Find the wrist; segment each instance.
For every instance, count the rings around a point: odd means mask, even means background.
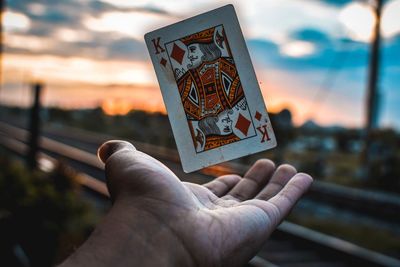
[[[154,216],[140,209],[133,209],[131,205],[130,207],[116,202],[104,219],[78,251],[71,256],[61,267],[76,266],[145,266],[194,266],[193,260],[178,236],[175,235],[171,228],[159,221]]]

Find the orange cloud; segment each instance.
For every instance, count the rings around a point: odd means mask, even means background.
[[[65,57],[49,55],[34,55],[4,54],[4,69],[8,71],[12,70],[17,71],[25,70],[33,77],[41,80],[54,81],[100,84],[107,84],[114,83],[125,84],[129,83],[136,84],[154,84],[155,78],[150,62],[133,61],[131,62],[115,60],[95,60],[79,57]],[[5,83],[8,77],[5,77]]]

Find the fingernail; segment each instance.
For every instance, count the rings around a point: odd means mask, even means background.
[[[97,153],[98,158],[104,163],[106,162],[109,157],[118,151],[122,150],[123,149],[136,150],[134,146],[130,143],[125,141],[119,140],[111,140],[104,143],[98,148]]]

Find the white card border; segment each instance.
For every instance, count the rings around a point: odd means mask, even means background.
[[[157,78],[161,88],[163,98],[168,111],[168,115],[182,163],[183,171],[190,172],[212,165],[269,149],[274,148],[277,144],[258,83],[248,50],[245,43],[233,5],[227,5],[148,33],[145,35],[145,39],[153,65],[157,74]],[[263,119],[268,121],[267,125],[270,141],[262,143],[260,141],[260,133],[255,137],[238,141],[221,147],[198,153],[195,150],[184,110],[181,104],[180,97],[172,69],[161,66],[153,48],[152,39],[160,37],[164,44],[202,30],[214,27],[220,24],[224,25],[224,29],[228,38],[231,51],[238,73],[250,111],[252,117],[257,110],[261,113]],[[170,83],[175,85],[176,90],[171,90]],[[251,94],[248,88],[253,88]],[[258,126],[253,118],[256,127]],[[180,26],[184,23],[185,27]],[[178,28],[175,27],[179,24]],[[179,104],[176,103],[177,99]]]

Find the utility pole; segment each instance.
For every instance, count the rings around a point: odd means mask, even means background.
[[[31,169],[37,169],[37,155],[39,146],[40,126],[40,117],[41,103],[40,99],[42,88],[43,87],[41,83],[34,83],[32,86],[32,92],[34,96],[34,101],[31,109],[29,125],[29,130],[30,134],[29,138],[27,160],[28,167]]]
[[[379,98],[380,97],[378,84],[379,82],[380,49],[381,37],[380,29],[381,27],[381,15],[383,0],[376,0],[373,2],[376,21],[374,27],[373,35],[373,39],[371,44],[370,53],[368,80],[367,94],[366,101],[366,113],[365,136],[365,145],[363,154],[363,161],[365,173],[366,177],[369,178],[369,170],[371,153],[372,135],[373,131],[377,128],[378,124],[378,120]]]
[[[3,67],[2,63],[3,59],[3,23],[3,19],[4,3],[5,5],[4,0],[0,0],[0,95],[2,90],[3,76]]]

